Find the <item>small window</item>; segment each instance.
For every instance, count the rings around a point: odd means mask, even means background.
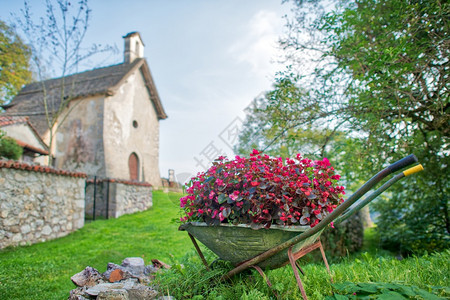
[[[140,57],[140,48],[139,41],[136,41],[135,46],[135,52],[137,57]]]
[[[135,120],[133,120],[132,124],[134,128],[138,128],[138,122]]]

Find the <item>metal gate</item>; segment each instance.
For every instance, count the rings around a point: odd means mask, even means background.
[[[85,186],[85,220],[90,221],[88,220],[94,221],[100,219],[109,219],[109,207],[110,181],[106,178],[99,178],[96,176],[87,178]]]

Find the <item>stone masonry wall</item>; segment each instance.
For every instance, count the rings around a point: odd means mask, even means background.
[[[86,174],[58,170],[36,165],[35,166],[13,161],[0,161],[0,248],[44,241],[64,236],[84,226],[85,197],[84,192]]]
[[[112,212],[112,216],[116,218],[122,215],[134,213],[139,211],[143,211],[151,207],[152,207],[152,188],[150,184],[132,184],[116,183],[112,183],[112,187],[114,192],[112,195],[116,196],[112,200],[112,207],[114,207],[114,211]]]

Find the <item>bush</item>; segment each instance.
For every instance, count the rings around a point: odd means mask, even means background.
[[[23,151],[22,147],[20,147],[14,139],[6,136],[5,135],[4,133],[0,132],[0,157],[4,157],[8,159],[18,160],[22,155]]]
[[[333,257],[344,257],[349,253],[353,253],[361,249],[363,244],[364,235],[364,231],[363,222],[359,212],[354,215],[345,221],[338,225],[337,224],[333,230],[333,228],[325,230],[321,236],[321,240],[323,244],[328,256]]]

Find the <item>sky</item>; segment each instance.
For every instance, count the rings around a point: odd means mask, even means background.
[[[90,0],[89,5],[92,11],[90,24],[83,45],[88,46],[94,43],[116,46],[119,53],[80,66],[85,70],[123,62],[123,36],[130,32],[139,31],[145,45],[144,55],[148,62],[160,97],[168,118],[160,122],[160,175],[167,178],[169,169],[175,170],[178,181],[182,182],[208,167],[213,159],[220,155],[234,157],[232,149],[245,116],[244,110],[252,100],[271,88],[275,74],[283,68],[277,61],[282,53],[276,42],[285,31],[285,15],[290,13],[290,4],[282,4],[280,0],[131,0]],[[0,20],[12,21],[11,13],[19,14],[24,2],[18,0],[0,0]],[[44,0],[29,0],[32,10],[36,16],[43,14]]]

